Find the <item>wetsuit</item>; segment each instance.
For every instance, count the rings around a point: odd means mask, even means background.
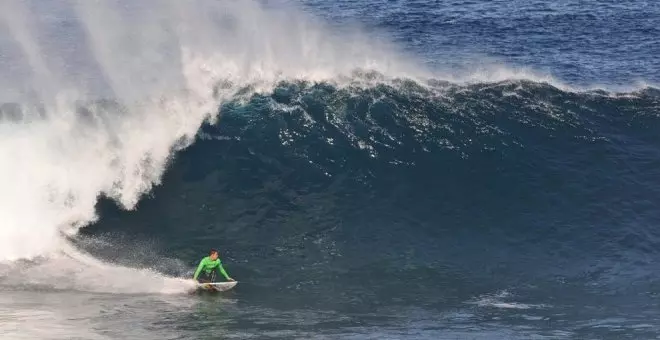
[[[211,260],[209,255],[201,260],[194,274],[193,279],[194,279],[201,283],[216,282],[216,272],[219,271],[229,281],[229,277],[222,265],[222,264],[219,258],[215,260]]]

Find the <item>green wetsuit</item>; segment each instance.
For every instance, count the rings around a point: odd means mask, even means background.
[[[218,269],[227,280],[230,278],[224,269],[221,262],[219,258],[215,260],[211,260],[209,256],[202,258],[194,274],[193,279],[197,280],[199,274],[203,271],[208,275],[214,270]]]

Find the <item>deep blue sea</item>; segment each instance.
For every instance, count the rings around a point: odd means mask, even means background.
[[[0,339],[660,339],[660,1],[499,1],[344,0],[258,1],[0,0]],[[240,283],[230,291],[213,294],[195,291],[191,274],[210,248],[217,248],[226,271]]]

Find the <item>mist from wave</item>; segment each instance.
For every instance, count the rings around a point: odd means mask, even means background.
[[[266,90],[277,80],[290,78],[333,79],[362,68],[388,75],[414,74],[414,68],[385,48],[378,48],[359,35],[339,38],[327,35],[322,26],[292,9],[266,11],[257,2],[245,1],[236,4],[203,2],[161,2],[155,7],[145,3],[106,1],[91,3],[76,1],[56,3],[35,2],[2,2],[4,28],[1,48],[7,52],[2,65],[2,134],[1,159],[11,160],[1,170],[4,192],[2,196],[2,260],[11,260],[48,254],[61,246],[60,232],[75,233],[76,229],[95,220],[94,204],[99,196],[110,196],[127,209],[133,208],[143,194],[157,184],[173,152],[189,145],[201,124],[216,117],[218,105],[229,98]],[[254,30],[256,22],[267,29]]]

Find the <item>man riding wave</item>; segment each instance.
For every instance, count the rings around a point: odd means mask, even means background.
[[[203,258],[200,262],[194,274],[193,279],[198,281],[200,283],[209,283],[216,282],[216,275],[218,271],[222,274],[227,281],[236,281],[229,276],[223,267],[219,257],[218,251],[215,249],[211,249],[208,256]]]

